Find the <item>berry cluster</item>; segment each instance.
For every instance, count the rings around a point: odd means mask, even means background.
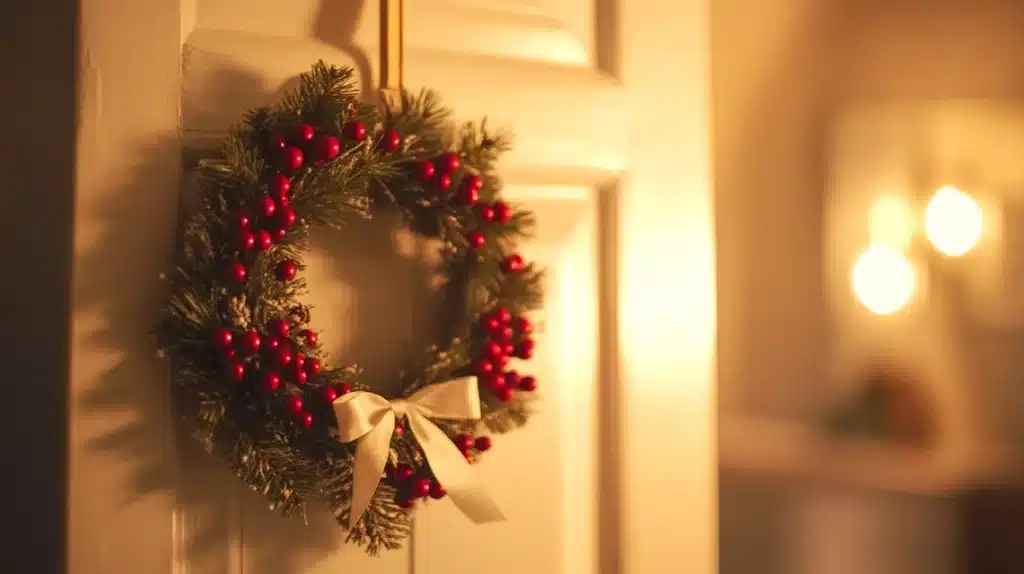
[[[222,327],[217,329],[213,336],[213,342],[221,354],[231,379],[240,383],[250,382],[249,390],[262,392],[269,396],[280,395],[282,406],[299,426],[309,429],[313,423],[313,416],[306,408],[306,401],[316,397],[329,405],[340,395],[352,390],[347,385],[331,386],[306,385],[322,370],[321,360],[313,356],[318,353],[318,334],[314,331],[304,328],[293,335],[291,322],[297,320],[294,314],[287,319],[271,319],[261,331],[253,329],[237,331]]]
[[[468,434],[460,434],[453,437],[453,441],[469,462],[473,461],[474,453],[481,453],[489,450],[492,445],[492,441],[490,437],[485,435],[474,437]]]
[[[429,473],[425,467],[415,467],[409,464],[402,463],[389,468],[387,472],[389,480],[397,491],[395,501],[398,506],[405,509],[412,509],[418,500],[428,497],[435,499],[441,499],[447,494],[443,486],[435,480],[430,477]]]
[[[535,344],[531,336],[533,326],[525,316],[514,316],[506,309],[500,307],[483,316],[478,326],[477,347],[475,369],[483,387],[487,389],[501,402],[509,402],[517,390],[528,392],[536,390],[537,386],[536,378],[530,376],[522,376],[514,370],[507,370],[510,358],[529,360],[533,356]]]
[[[313,400],[321,400],[328,404],[351,389],[346,385],[306,385],[321,369],[317,332],[302,327],[309,321],[305,313],[292,313],[289,317],[272,319],[261,329],[234,330],[224,327],[214,330],[213,341],[222,358],[228,375],[234,381],[251,383],[250,387],[271,395],[280,395],[282,407],[300,427],[308,429],[313,426],[313,416],[306,406]],[[251,266],[277,242],[285,238],[298,218],[289,204],[294,179],[311,157],[317,166],[340,156],[342,145],[337,136],[319,132],[310,124],[301,124],[268,137],[264,151],[274,169],[268,175],[264,193],[249,205],[242,206],[232,214],[230,233],[234,236],[235,256],[228,266],[227,274],[230,282],[240,285],[247,280]],[[300,264],[291,258],[277,262],[274,271],[275,279],[284,282],[295,280]],[[366,127],[354,120],[345,125],[342,132],[347,140],[358,144],[366,139]],[[389,131],[380,144],[387,149],[400,147],[402,137]]]

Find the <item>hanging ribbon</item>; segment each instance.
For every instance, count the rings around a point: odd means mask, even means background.
[[[477,377],[463,377],[422,388],[408,398],[390,401],[374,393],[357,391],[345,394],[333,402],[341,443],[357,442],[355,451],[350,525],[355,524],[368,507],[380,481],[389,456],[391,439],[398,418],[406,417],[413,438],[419,445],[435,477],[444,487],[453,503],[469,518],[477,524],[504,520],[504,515],[475,479],[474,471],[463,454],[446,434],[429,419],[475,420],[481,417]]]

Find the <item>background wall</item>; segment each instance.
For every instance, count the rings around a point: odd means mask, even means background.
[[[1024,4],[1014,0],[781,0],[769,3],[722,0],[712,4],[712,66],[719,287],[719,385],[721,411],[792,417],[804,417],[817,406],[816,388],[828,374],[829,322],[822,281],[823,210],[830,117],[842,106],[853,103],[952,98],[1019,99],[1024,93],[1024,18]],[[880,556],[893,574],[941,573],[953,563],[954,501],[857,492],[815,491],[727,479],[722,486],[722,573],[775,572],[822,574],[829,572],[882,572],[873,560]],[[833,557],[813,567],[798,558],[826,546]],[[858,535],[857,522],[873,525],[872,535]]]

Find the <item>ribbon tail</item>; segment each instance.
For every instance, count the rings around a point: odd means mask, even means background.
[[[355,452],[355,456],[353,464],[353,483],[350,507],[349,528],[356,524],[369,506],[380,481],[389,456],[391,439],[395,426],[395,414],[389,410],[375,427],[357,441]]]
[[[505,520],[503,513],[476,480],[474,470],[466,460],[464,456],[445,433],[428,419],[412,409],[408,415],[410,429],[415,436],[436,478],[446,490],[450,499],[469,519],[478,524]]]

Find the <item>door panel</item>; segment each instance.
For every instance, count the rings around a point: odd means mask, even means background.
[[[539,343],[538,359],[516,369],[536,374],[542,386],[542,401],[528,427],[495,439],[495,452],[479,465],[480,475],[508,517],[506,522],[482,526],[473,525],[449,505],[435,505],[416,515],[413,572],[426,574],[486,572],[497,574],[529,572],[594,572],[597,528],[596,427],[597,381],[595,366],[597,335],[596,211],[592,188],[584,186],[539,186],[508,189],[512,198],[523,202],[538,214],[539,228],[538,238],[522,252],[549,268],[546,308],[535,322],[544,327]]]
[[[594,572],[597,529],[597,337],[598,247],[597,190],[626,165],[624,97],[615,82],[591,66],[592,8],[590,2],[501,2],[482,8],[451,1],[416,1],[406,5],[406,80],[409,87],[436,87],[461,120],[487,116],[493,125],[514,129],[516,147],[502,165],[510,196],[537,211],[539,238],[523,247],[524,254],[550,268],[547,306],[543,313],[538,358],[525,367],[543,382],[539,412],[527,427],[497,439],[495,450],[479,467],[488,488],[510,518],[506,523],[475,527],[445,501],[419,510],[409,548],[369,559],[359,549],[339,544],[342,532],[321,509],[311,509],[308,526],[270,514],[260,496],[215,478],[218,470],[189,473],[189,479],[207,490],[222,488],[219,509],[195,509],[183,519],[196,532],[220,528],[222,549],[193,547],[187,559],[192,573],[270,574],[372,570],[391,573],[470,572],[485,566],[491,572]],[[366,84],[376,76],[378,6],[367,3],[337,23],[344,31],[331,33],[321,6],[314,2],[289,3],[288,10],[269,0],[199,0],[186,48],[182,116],[192,142],[224,131],[248,107],[273,101],[295,76],[319,58],[356,67]],[[385,222],[319,238],[307,259],[316,323],[337,362],[359,361],[377,381],[387,380],[404,340],[417,341],[432,327],[429,244],[411,239]]]
[[[487,116],[494,125],[514,129],[517,146],[501,165],[509,194],[538,212],[541,235],[523,251],[550,268],[538,359],[529,366],[543,383],[541,409],[528,427],[497,439],[497,449],[479,466],[490,490],[511,519],[496,525],[475,527],[444,502],[420,510],[408,549],[373,558],[341,542],[342,533],[324,513],[311,508],[309,526],[268,513],[262,498],[245,490],[212,460],[183,458],[180,507],[175,515],[176,573],[297,574],[371,571],[389,573],[494,572],[581,573],[603,571],[653,572],[668,562],[695,574],[710,574],[713,568],[712,349],[714,307],[707,148],[706,1],[673,4],[603,0],[511,0],[482,3],[465,0],[415,0],[406,5],[406,84],[436,88],[462,120]],[[184,63],[181,106],[186,145],[215,140],[249,107],[271,102],[316,59],[355,67],[366,94],[372,97],[378,72],[379,7],[376,1],[181,0]],[[357,358],[383,378],[402,339],[419,339],[432,325],[429,246],[410,239],[384,221],[359,229],[361,237],[323,235],[308,258],[314,318],[339,361]],[[678,532],[660,525],[690,511]]]

